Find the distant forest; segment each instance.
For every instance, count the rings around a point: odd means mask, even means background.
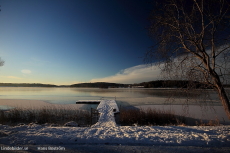
[[[51,84],[32,83],[0,83],[0,87],[66,87],[85,88],[129,88],[127,87],[134,88],[199,88],[210,89],[213,87],[208,86],[205,84],[198,82],[182,80],[158,80],[156,81],[152,81],[139,83],[129,84],[110,83],[104,82],[86,83],[82,83],[70,85],[65,85],[59,86]],[[223,85],[226,87],[230,87],[230,85]]]
[[[47,84],[33,83],[0,83],[0,86],[3,87],[57,87],[57,85]]]
[[[69,87],[84,87],[99,88],[114,88],[125,87],[129,87],[129,84],[123,84],[113,83],[101,82],[98,82],[94,83],[84,83],[74,84]]]
[[[136,84],[131,85],[133,86],[147,88],[204,88],[209,89],[213,87],[208,86],[205,84],[198,82],[194,81],[182,80],[158,80],[156,81],[144,82]]]

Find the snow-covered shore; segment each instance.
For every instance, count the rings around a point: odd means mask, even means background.
[[[64,146],[69,146],[72,151],[78,146],[80,146],[87,151],[87,147],[84,148],[85,145],[90,145],[103,146],[107,145],[114,146],[120,146],[118,148],[122,149],[122,146],[150,146],[148,147],[143,147],[148,150],[155,146],[165,146],[167,147],[172,146],[183,147],[187,146],[191,147],[192,146],[196,148],[196,149],[192,151],[196,151],[198,146],[207,148],[212,147],[224,147],[224,150],[230,151],[230,125],[222,126],[119,126],[115,123],[113,111],[114,106],[110,105],[109,100],[104,103],[98,108],[100,115],[101,113],[98,123],[90,127],[67,127],[63,126],[55,127],[52,125],[47,124],[43,125],[34,124],[21,124],[17,126],[0,125],[0,143],[1,149],[12,149],[9,147],[18,146],[31,147],[36,146],[35,151],[40,147],[40,149],[45,149],[50,146],[58,147],[61,149],[66,148]],[[138,150],[138,147],[125,147],[129,150],[134,148]],[[96,150],[91,152],[97,152]]]
[[[230,147],[230,126],[163,126],[145,126],[141,127],[125,126],[99,127],[57,127],[45,126],[34,124],[29,125],[13,126],[4,125],[0,125],[0,144],[11,145],[45,145],[50,144],[54,145],[81,144],[110,144],[133,145],[151,145],[190,146],[203,146]]]

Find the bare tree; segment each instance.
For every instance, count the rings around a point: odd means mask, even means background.
[[[153,12],[150,17],[151,25],[149,29],[150,35],[157,43],[146,53],[145,60],[149,63],[155,62],[161,66],[163,71],[167,73],[168,75],[190,80],[202,82],[208,86],[214,88],[217,92],[228,118],[230,119],[230,106],[229,99],[223,86],[223,84],[228,83],[230,74],[230,22],[230,4],[228,0],[160,0],[154,4]]]

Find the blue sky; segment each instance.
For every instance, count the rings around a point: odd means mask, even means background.
[[[62,84],[70,84],[82,82],[95,82],[99,81],[123,83],[135,83],[154,80],[158,77],[159,71],[155,68],[145,68],[142,57],[152,44],[152,40],[148,37],[146,28],[149,24],[147,19],[151,8],[148,0],[144,1],[100,0],[97,1],[93,0],[24,0],[0,0],[1,9],[0,16],[0,56],[5,62],[4,66],[0,67],[0,82],[25,83],[50,83],[59,85]]]

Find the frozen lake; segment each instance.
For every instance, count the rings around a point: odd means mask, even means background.
[[[39,100],[54,104],[74,104],[78,100],[90,100],[111,99],[116,99],[119,105],[126,106],[130,105],[134,106],[145,105],[154,105],[169,104],[176,105],[181,104],[185,104],[185,100],[189,94],[190,101],[186,102],[190,105],[196,105],[201,103],[204,104],[205,100],[208,105],[214,105],[216,106],[221,105],[215,92],[211,90],[207,90],[205,91],[211,95],[212,100],[208,99],[206,94],[204,91],[198,90],[196,92],[192,92],[188,94],[182,91],[178,91],[174,89],[161,89],[139,88],[111,88],[107,89],[91,88],[54,88],[32,87],[0,87],[0,99],[22,99],[35,100]],[[198,96],[201,92],[202,96]],[[171,98],[175,96],[175,99]]]
[[[140,107],[144,109],[149,108],[165,109],[166,110],[170,109],[174,111],[177,115],[184,115],[186,114],[198,118],[204,117],[205,115],[209,118],[213,119],[218,118],[221,120],[228,120],[223,109],[219,100],[216,93],[212,90],[205,90],[207,91],[198,90],[188,93],[182,91],[178,91],[174,89],[161,89],[139,88],[111,88],[107,89],[91,88],[54,88],[32,87],[0,87],[0,109],[4,109],[14,107],[22,107],[32,106],[34,108],[48,104],[51,105],[71,106],[78,107],[81,109],[88,109],[92,107],[96,107],[96,105],[81,105],[77,106],[76,101],[81,100],[90,100],[111,99],[115,99],[117,103],[120,108],[129,108]],[[36,103],[32,104],[31,100],[37,100]],[[230,91],[228,88],[228,94]],[[185,110],[187,111],[185,114]]]

